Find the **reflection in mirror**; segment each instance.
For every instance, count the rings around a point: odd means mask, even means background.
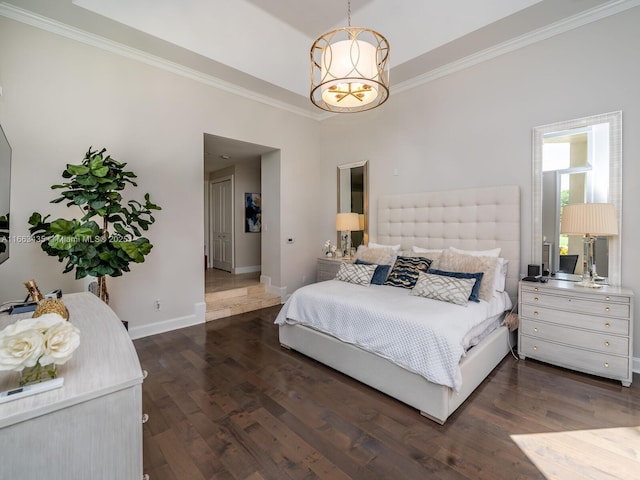
[[[576,280],[582,273],[583,242],[580,237],[560,235],[561,210],[564,205],[578,203],[614,203],[620,224],[622,200],[621,191],[621,112],[614,112],[533,128],[533,217],[532,262],[542,265],[544,273],[555,274],[576,275]],[[599,237],[595,246],[595,257],[597,262],[598,274],[608,278],[608,283],[618,285],[620,281],[620,237]]]
[[[337,213],[359,213],[361,230],[351,231],[352,246],[355,248],[362,244],[366,245],[368,242],[368,161],[362,161],[338,166],[337,172],[338,184],[338,194]]]
[[[9,258],[9,215],[10,209],[11,157],[11,149],[3,130],[0,125],[0,264]]]

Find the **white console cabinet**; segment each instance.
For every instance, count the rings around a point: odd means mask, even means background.
[[[520,282],[519,307],[518,353],[521,359],[532,358],[571,369],[618,380],[625,386],[630,386],[632,381],[633,323],[633,294],[630,290],[618,287],[606,286],[600,289],[590,289],[568,281],[551,280],[547,283]]]
[[[35,480],[43,479],[52,480],[88,479],[95,480],[139,480],[143,478],[142,463],[142,389],[143,374],[135,349],[122,323],[112,310],[94,295],[89,293],[64,294],[63,299],[70,313],[70,321],[80,329],[81,342],[72,359],[58,368],[58,377],[64,377],[64,385],[60,388],[0,404],[0,479]],[[18,372],[0,372],[0,387],[3,391],[17,386]],[[33,314],[0,315],[0,328]]]

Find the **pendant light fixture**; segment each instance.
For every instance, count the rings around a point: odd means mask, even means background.
[[[385,37],[372,29],[351,27],[351,1],[348,0],[348,27],[333,30],[322,35],[314,42],[310,50],[311,68],[311,85],[310,98],[313,104],[324,110],[337,113],[353,113],[372,109],[387,101],[389,94],[389,73],[388,69],[389,45]]]

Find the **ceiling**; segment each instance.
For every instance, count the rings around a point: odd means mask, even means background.
[[[309,50],[314,40],[327,31],[347,25],[347,0],[29,0],[0,0],[0,14],[31,23],[48,29],[51,23],[65,26],[55,31],[77,38],[87,32],[92,39],[102,38],[170,65],[176,65],[198,78],[236,93],[319,119],[327,115],[309,102]],[[393,93],[429,79],[434,73],[448,66],[531,35],[542,36],[555,25],[621,4],[639,2],[632,0],[351,0],[351,26],[372,28],[386,37],[390,43],[391,93],[389,102],[393,102]],[[230,144],[208,153],[210,158],[218,157]],[[238,151],[258,151],[246,145]],[[217,144],[210,139],[209,148]]]

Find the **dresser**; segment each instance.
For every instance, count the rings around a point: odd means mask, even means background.
[[[351,263],[355,260],[351,258],[321,257],[317,258],[317,282],[319,282],[334,279],[337,273],[342,262],[347,262]]]
[[[518,354],[521,359],[532,358],[563,367],[620,381],[625,386],[630,386],[632,381],[633,327],[633,294],[630,290],[618,287],[606,286],[600,289],[585,288],[573,282],[550,280],[546,283],[528,282],[521,281],[519,287],[519,307]]]
[[[42,479],[53,480],[86,479],[97,480],[139,480],[143,478],[142,455],[142,389],[143,374],[134,346],[120,320],[111,309],[92,293],[64,294],[63,299],[70,313],[70,320],[80,331],[80,345],[67,363],[58,367],[58,377],[64,377],[63,387],[0,404],[0,478],[28,480]],[[0,389],[3,391],[17,386],[18,372],[1,371],[0,376]],[[30,318],[31,313],[0,316],[0,329],[20,318]]]

